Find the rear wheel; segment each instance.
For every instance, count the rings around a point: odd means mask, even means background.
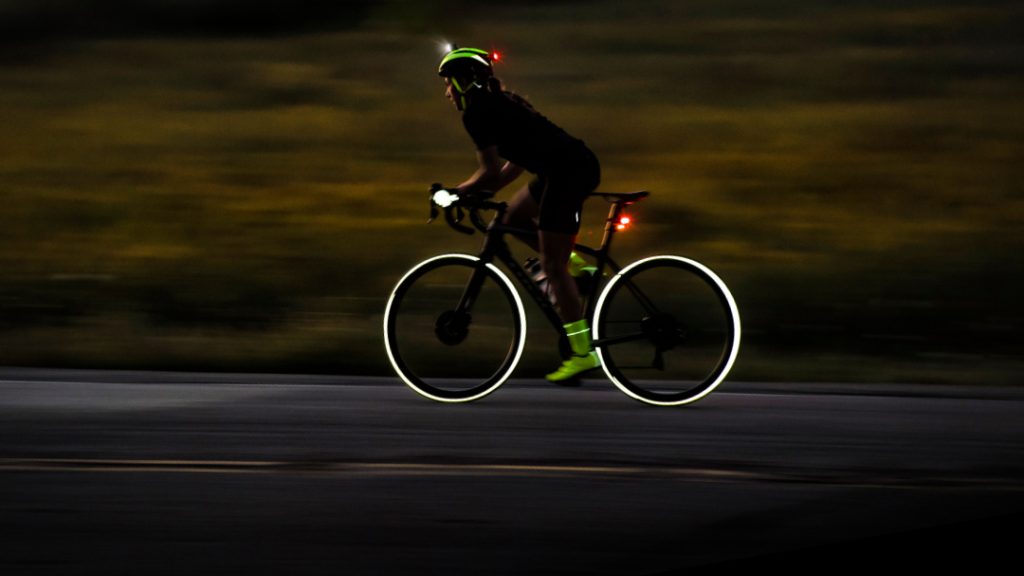
[[[649,404],[671,406],[693,402],[707,395],[725,379],[738,354],[741,333],[738,309],[726,285],[711,270],[692,260],[674,256],[658,256],[633,263],[611,279],[599,298],[594,319],[594,339],[606,374],[613,383],[630,397]]]
[[[492,264],[482,264],[478,257],[452,254],[437,257],[418,264],[399,281],[388,302],[384,322],[385,343],[390,362],[402,380],[418,393],[433,400],[444,402],[467,402],[487,396],[508,379],[521,356],[525,342],[525,312],[521,301],[509,278]]]

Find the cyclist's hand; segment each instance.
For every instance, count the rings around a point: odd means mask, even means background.
[[[457,189],[445,189],[438,184],[434,184],[431,189],[430,193],[431,205],[447,209],[448,208],[456,204],[460,199]]]
[[[482,207],[494,196],[494,192],[488,190],[477,188],[471,188],[467,190],[457,191],[453,190],[452,192],[458,195],[459,200],[459,204],[471,208],[478,208]]]

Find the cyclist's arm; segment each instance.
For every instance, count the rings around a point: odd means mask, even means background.
[[[471,177],[457,187],[457,193],[462,194],[472,193],[478,190],[487,190],[495,192],[512,182],[522,174],[523,168],[509,162],[503,163],[496,146],[491,146],[477,152],[479,167]]]

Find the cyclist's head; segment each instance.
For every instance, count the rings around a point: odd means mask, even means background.
[[[438,68],[438,74],[445,79],[446,83],[450,88],[453,101],[459,110],[463,110],[467,107],[473,92],[485,88],[493,75],[492,58],[489,52],[474,48],[454,48],[444,56]]]

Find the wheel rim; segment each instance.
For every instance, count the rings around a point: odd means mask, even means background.
[[[610,342],[614,339],[637,335],[634,340],[599,346],[598,351],[606,374],[615,385],[630,397],[649,404],[671,406],[691,403],[707,395],[723,381],[732,367],[738,354],[741,332],[738,308],[725,283],[708,268],[692,260],[674,256],[657,256],[633,263],[611,279],[599,298],[594,319],[594,337]],[[658,310],[649,310],[634,293],[633,286],[653,301]]]
[[[466,255],[444,255],[419,263],[400,280],[388,301],[384,322],[385,344],[389,359],[399,377],[416,392],[433,400],[444,402],[468,402],[484,397],[506,381],[521,357],[525,343],[525,309],[510,280],[492,264],[487,264],[485,281],[469,315],[454,312],[475,268],[479,267],[479,258]]]

